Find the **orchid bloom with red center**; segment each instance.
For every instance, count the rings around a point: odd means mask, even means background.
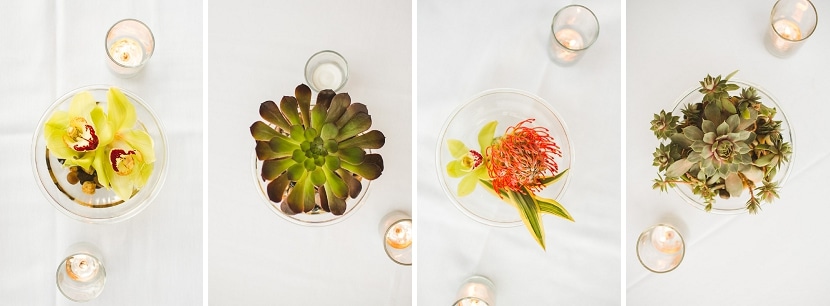
[[[492,185],[497,194],[501,197],[501,190],[506,189],[516,192],[525,193],[525,189],[532,191],[541,191],[544,187],[542,181],[545,177],[556,175],[559,170],[555,157],[562,157],[560,148],[549,134],[547,129],[543,127],[528,127],[524,125],[532,123],[535,119],[527,119],[507,129],[505,135],[494,141],[492,145],[487,148],[486,153],[489,160],[487,167],[488,174],[492,179]]]
[[[88,92],[82,92],[75,95],[70,102],[69,111],[56,110],[47,121],[44,128],[44,135],[51,154],[58,158],[67,160],[63,163],[67,166],[79,166],[88,170],[91,166],[95,151],[112,138],[112,133],[103,110],[95,101],[92,95]]]
[[[473,150],[466,147],[463,142],[453,139],[448,140],[448,145],[451,155],[456,159],[447,164],[447,171],[450,177],[463,179],[459,184],[457,192],[459,196],[464,196],[472,193],[479,182],[483,179],[489,179],[487,175],[487,170],[485,157],[481,153],[493,142],[494,134],[497,122],[493,121],[484,126],[479,133],[478,138],[480,147],[480,151]]]

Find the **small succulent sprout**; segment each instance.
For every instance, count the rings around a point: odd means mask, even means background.
[[[676,131],[677,126],[678,116],[673,116],[671,111],[667,113],[663,110],[658,114],[654,114],[654,118],[651,122],[651,129],[658,138],[659,139],[666,139],[672,136]]]
[[[266,189],[269,199],[276,203],[282,203],[286,213],[295,214],[321,210],[340,216],[347,210],[346,198],[356,198],[362,188],[361,179],[373,180],[379,177],[383,170],[383,160],[380,154],[371,153],[371,149],[380,149],[385,143],[385,137],[382,132],[370,129],[372,122],[365,104],[351,102],[350,96],[346,93],[335,94],[332,90],[324,90],[319,93],[315,104],[311,106],[311,92],[307,85],[301,84],[295,88],[295,96],[284,96],[278,105],[272,101],[265,101],[260,105],[259,114],[265,121],[255,121],[249,129],[256,142],[255,150],[258,159],[262,161],[261,179],[269,182]]]

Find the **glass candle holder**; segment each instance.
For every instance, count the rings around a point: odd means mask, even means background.
[[[337,92],[345,85],[348,79],[348,64],[344,57],[335,51],[325,50],[316,53],[309,58],[305,67],[305,76],[306,82],[315,93],[325,89],[331,89]]]
[[[583,56],[585,52],[597,39],[599,32],[599,24],[597,19],[593,12],[586,7],[579,5],[569,5],[561,9],[555,14],[551,25],[550,50],[552,59],[557,63],[565,66],[573,64]]]
[[[456,297],[456,301],[452,306],[494,306],[496,297],[495,294],[495,286],[488,278],[476,275],[469,278],[464,282],[459,289]]]
[[[412,265],[412,247],[413,239],[412,222],[411,218],[408,214],[401,212],[393,212],[384,217],[380,225],[380,230],[383,242],[385,252],[390,259],[399,264],[404,265]]]
[[[70,300],[77,302],[84,302],[89,301],[99,296],[103,290],[106,280],[106,271],[99,251],[92,245],[88,243],[80,243],[74,245],[67,250],[68,256],[62,260],[58,266],[56,273],[56,283],[59,290],[64,296]]]
[[[784,58],[791,56],[803,45],[805,40],[811,36],[817,25],[817,13],[813,4],[808,0],[780,0],[775,3],[770,16],[770,24],[768,35],[766,35],[765,44],[769,52],[778,57]]]
[[[657,224],[642,232],[638,240],[636,249],[638,258],[641,264],[647,269],[656,273],[663,273],[672,271],[681,263],[685,254],[685,243],[682,237],[675,227],[665,224]]]
[[[151,57],[154,51],[155,44],[154,37],[150,29],[141,21],[134,19],[125,19],[119,21],[112,26],[106,34],[105,45],[107,56],[107,64],[111,71],[118,76],[126,78],[133,77],[141,71],[145,64]]]

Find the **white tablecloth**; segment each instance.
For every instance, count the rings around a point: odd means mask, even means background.
[[[212,1],[209,6],[209,130],[209,302],[221,305],[411,305],[412,267],[398,265],[386,257],[378,228],[382,217],[395,210],[411,213],[412,142],[411,113],[412,80],[411,3],[396,1]],[[380,130],[386,135],[386,145],[377,151],[383,155],[385,167],[383,175],[372,183],[365,204],[342,222],[324,227],[306,227],[291,223],[273,213],[261,198],[252,174],[251,163],[254,143],[248,127],[259,118],[258,109],[261,102],[294,94],[294,88],[304,81],[304,64],[313,53],[326,49],[336,50],[349,62],[349,81],[341,92],[349,92],[353,102],[366,103],[373,121],[372,128]]]
[[[620,299],[620,144],[618,127],[620,120],[620,4],[612,1],[589,1],[582,3],[597,15],[600,25],[599,38],[578,63],[566,68],[551,62],[547,52],[551,19],[558,9],[571,3],[564,1],[531,1],[520,4],[501,1],[418,1],[418,108],[418,197],[417,216],[418,234],[417,275],[418,305],[450,305],[458,288],[467,277],[478,274],[488,277],[496,284],[497,305],[585,305],[618,304]],[[546,100],[566,121],[573,138],[576,158],[569,187],[561,201],[575,218],[575,223],[551,216],[544,217],[547,241],[547,253],[539,247],[524,226],[505,228],[491,227],[474,221],[455,208],[439,186],[434,157],[441,126],[454,109],[482,90],[507,87],[528,91]]]
[[[76,242],[87,241],[100,248],[106,262],[107,282],[103,293],[89,305],[199,305],[202,300],[202,38],[201,1],[146,1],[139,3],[128,1],[5,1],[0,4],[0,40],[5,45],[0,52],[0,147],[4,148],[0,162],[5,174],[0,177],[0,278],[0,305],[25,305],[74,304],[61,295],[55,286],[55,272],[68,247]],[[166,128],[169,145],[169,168],[166,181],[156,199],[140,214],[129,220],[109,225],[85,224],[63,215],[50,204],[38,188],[31,166],[31,141],[38,121],[48,107],[61,95],[76,88],[92,84],[112,84],[136,93],[152,107]],[[122,18],[135,18],[143,21],[153,30],[157,44],[156,52],[141,74],[131,79],[121,79],[110,73],[105,63],[104,36],[111,25]]]
[[[824,99],[822,91],[830,79],[826,23],[820,21],[816,31],[793,57],[786,59],[776,58],[765,49],[763,39],[768,30],[770,14],[774,1],[716,1],[672,2],[650,1],[629,1],[627,11],[627,165],[625,254],[627,298],[628,305],[783,305],[816,305],[830,303],[830,292],[825,288],[830,279],[830,263],[826,259],[827,248],[823,243],[828,237],[826,217],[830,210],[822,194],[826,187],[826,173],[830,168],[827,158],[830,146],[823,135],[830,106]],[[776,97],[789,118],[796,136],[794,167],[787,183],[780,192],[780,198],[756,215],[743,214],[731,216],[708,214],[687,204],[673,191],[665,194],[650,189],[657,170],[650,164],[657,141],[648,127],[653,113],[672,107],[675,100],[709,74],[727,74],[736,69],[741,71],[734,78],[758,84]],[[635,246],[638,234],[659,221],[677,225],[686,241],[686,257],[676,270],[665,274],[649,273],[637,260]],[[815,1],[820,16],[830,11],[826,3]]]

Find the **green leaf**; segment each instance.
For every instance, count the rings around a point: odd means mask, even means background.
[[[738,70],[736,70],[732,72],[725,77],[724,80],[730,80],[731,78],[732,77],[740,71]]]
[[[349,189],[345,180],[330,170],[323,167],[323,171],[326,181],[327,191],[332,192],[336,197],[341,198],[345,198],[348,194]]]
[[[372,123],[371,116],[366,113],[358,113],[341,127],[337,137],[335,139],[339,142],[343,141],[347,139],[355,136],[369,129]]]
[[[329,207],[329,211],[335,215],[340,215],[344,214],[347,208],[346,201],[345,203],[345,198],[340,198],[336,196],[330,192],[326,189],[327,202]]]
[[[307,171],[303,164],[299,163],[298,163],[291,166],[287,169],[287,178],[291,181],[298,181],[302,178],[305,177]]]
[[[326,120],[327,123],[333,123],[338,121],[344,114],[350,106],[351,102],[350,97],[348,93],[341,93],[334,96],[328,109],[328,112]]]
[[[689,171],[694,164],[686,159],[685,158],[680,160],[676,161],[669,166],[665,174],[667,178],[678,178],[682,177],[685,173]]]
[[[364,157],[364,162],[359,165],[355,165],[348,163],[341,163],[341,168],[342,168],[370,180],[374,180],[381,175],[383,169],[382,166],[382,160],[381,158],[379,164],[376,158],[369,158],[373,155],[380,156],[376,154],[367,154],[365,158]]]
[[[683,135],[690,140],[700,140],[703,138],[703,134],[702,130],[695,126],[688,126],[683,129]]]
[[[284,172],[291,166],[296,164],[296,162],[289,158],[284,158],[280,159],[275,159],[265,160],[262,165],[261,176],[264,181],[268,181],[276,179],[280,175]]]
[[[565,170],[553,176],[546,177],[541,180],[541,184],[546,187],[560,180],[567,172],[568,174],[569,169],[565,169]]]
[[[468,175],[464,177],[459,183],[457,189],[457,193],[459,197],[462,197],[468,195],[473,192],[478,182],[478,178],[473,175]]]
[[[448,139],[447,142],[448,148],[453,158],[458,159],[464,156],[469,153],[470,149],[466,147],[462,141],[454,139]]]
[[[368,108],[364,104],[360,103],[352,103],[348,107],[343,115],[334,122],[337,127],[341,128],[355,116],[362,113],[368,115]]]
[[[692,144],[693,142],[687,138],[684,134],[680,133],[676,134],[673,134],[670,138],[673,144],[676,144],[682,148],[689,148]]]
[[[327,177],[324,170],[323,169],[318,167],[311,172],[310,176],[311,182],[313,185],[318,187],[323,185],[323,184],[327,182]]]
[[[305,207],[305,188],[307,175],[304,173],[296,182],[296,183],[289,193],[285,200],[291,210],[296,213],[306,212]],[[290,176],[288,179],[291,180]]]
[[[278,107],[275,102],[269,100],[264,102],[260,104],[259,112],[260,116],[265,120],[275,125],[284,130],[289,130],[290,125],[287,121]]]
[[[290,128],[289,132],[289,136],[293,141],[297,143],[301,143],[306,140],[305,129],[300,125],[292,125]]]
[[[354,177],[352,173],[344,169],[340,169],[335,172],[343,179],[346,184],[348,188],[348,195],[352,198],[356,198],[362,189],[362,184],[359,180]]]
[[[723,109],[731,114],[735,114],[737,113],[737,109],[735,108],[734,104],[732,104],[728,97],[723,97],[721,100],[722,105],[721,105]]]
[[[295,89],[295,96],[299,107],[304,127],[311,127],[311,121],[309,112],[310,108],[311,92],[310,88],[304,84],[299,84]]]
[[[561,217],[567,220],[574,222],[573,218],[565,208],[559,203],[556,200],[535,196],[535,200],[536,200],[542,213],[546,213]]]
[[[320,131],[326,119],[326,110],[323,106],[315,105],[311,111],[311,127],[316,130]]]
[[[289,125],[302,125],[302,121],[299,114],[298,109],[298,102],[295,97],[289,96],[284,96],[280,102],[280,109],[285,117],[288,121]]]
[[[327,155],[325,158],[325,167],[333,171],[334,171],[341,168],[340,167],[341,162],[339,157],[332,155]]]
[[[251,134],[255,140],[264,141],[268,141],[277,136],[281,134],[263,122],[261,121],[256,121],[250,126],[250,130]]]
[[[755,160],[754,164],[757,166],[762,167],[769,166],[775,156],[774,154],[767,154]]]
[[[720,109],[717,107],[716,103],[709,103],[704,109],[704,117],[713,122],[716,126],[721,124],[723,121]]]
[[[385,143],[385,137],[383,133],[377,130],[373,130],[368,132],[351,138],[343,141],[339,143],[338,148],[342,148],[357,147],[363,149],[378,149],[382,147]]]
[[[526,227],[531,233],[542,248],[545,249],[545,242],[543,225],[541,221],[539,205],[531,195],[531,191],[525,189],[525,194],[512,191],[507,192],[509,200],[514,203],[519,212],[522,220]]]
[[[289,184],[289,180],[287,178],[287,174],[283,173],[283,174],[279,176],[274,180],[269,183],[266,188],[267,194],[270,200],[276,203],[280,203],[282,200],[286,190]]]
[[[361,164],[364,160],[366,153],[363,149],[356,147],[352,147],[348,148],[342,148],[338,150],[337,154],[340,158],[342,162],[348,163],[353,165],[357,165]]]
[[[481,150],[483,151],[493,143],[494,137],[496,127],[498,123],[496,120],[490,122],[483,126],[478,135],[478,140]]]
[[[271,150],[276,154],[280,156],[286,156],[291,153],[295,150],[300,148],[299,144],[291,139],[283,135],[278,135],[270,139],[269,143]]]
[[[337,135],[339,132],[338,128],[332,123],[326,123],[322,126],[320,134],[321,139],[326,140],[334,139]]]

